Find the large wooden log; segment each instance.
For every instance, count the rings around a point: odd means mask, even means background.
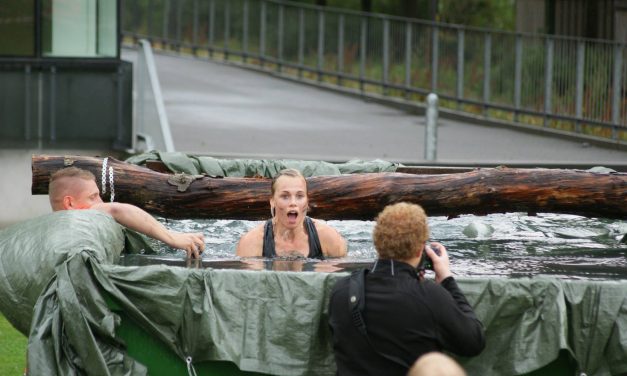
[[[577,214],[590,217],[627,219],[627,173],[596,173],[576,170],[495,168],[491,169],[478,169],[470,172],[432,175],[421,175],[398,173],[377,173],[311,177],[307,179],[312,217],[326,219],[373,219],[382,208],[388,204],[403,201],[421,204],[430,216],[442,215],[452,217],[462,214],[484,215],[491,213],[518,212],[532,213],[547,212]],[[270,180],[255,178],[219,178],[201,177],[193,181],[184,192],[177,191],[178,187],[167,182],[172,176],[109,158],[108,164],[114,168],[115,201],[134,204],[156,215],[172,218],[264,219],[269,217]],[[76,156],[32,156],[32,194],[47,194],[49,177],[52,172],[71,165],[86,169],[95,174],[100,185],[103,158]],[[108,200],[110,188],[103,199]]]

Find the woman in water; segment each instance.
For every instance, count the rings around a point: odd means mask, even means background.
[[[236,254],[241,257],[257,257],[262,256],[267,258],[280,257],[301,257],[322,259],[326,257],[344,257],[347,251],[346,242],[336,230],[321,221],[307,217],[308,201],[307,184],[305,179],[299,171],[294,169],[283,169],[272,180],[271,190],[270,207],[272,218],[261,224],[242,236],[237,247]]]

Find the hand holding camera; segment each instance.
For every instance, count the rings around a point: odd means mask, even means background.
[[[451,271],[450,271],[448,254],[445,247],[441,244],[436,242],[432,242],[429,244],[425,245],[421,264],[424,269],[429,270],[433,270],[435,273],[435,279],[438,284],[443,280],[452,275]]]

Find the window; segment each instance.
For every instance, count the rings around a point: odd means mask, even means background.
[[[34,1],[22,0],[2,0],[0,3],[0,56],[35,56]]]
[[[111,0],[42,0],[42,56],[47,57],[117,57],[117,1]]]

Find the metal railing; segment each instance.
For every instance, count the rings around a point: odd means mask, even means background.
[[[126,37],[143,38],[160,43],[161,48],[253,65],[304,80],[316,81],[383,96],[403,98],[410,102],[424,102],[426,94],[437,93],[442,108],[518,124],[572,132],[576,134],[610,140],[619,144],[627,144],[627,46],[612,42],[533,34],[514,33],[327,8],[272,0],[147,0],[143,2],[128,1],[123,4],[123,30]]]
[[[135,117],[134,142],[133,149],[142,152],[155,149],[174,153],[175,149],[168,120],[164,104],[151,46],[147,40],[140,40],[135,74],[136,80],[135,86],[137,95],[135,109],[136,110]]]

